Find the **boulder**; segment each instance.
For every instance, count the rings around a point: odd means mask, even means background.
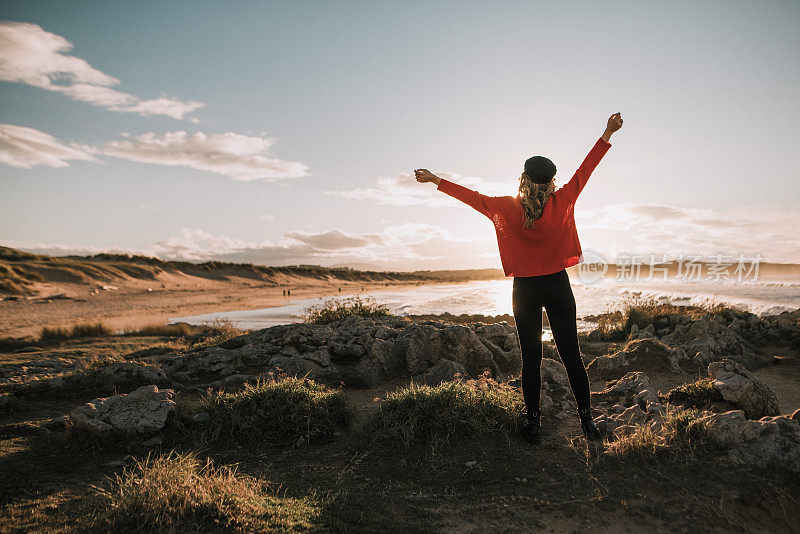
[[[690,359],[693,366],[704,368],[710,363],[721,358],[729,358],[745,365],[749,368],[754,369],[769,363],[769,358],[758,354],[756,347],[744,339],[720,319],[710,315],[706,315],[688,324],[678,325],[672,333],[662,337],[661,341],[673,347],[683,349]]]
[[[103,433],[112,431],[127,434],[144,434],[156,432],[164,428],[168,416],[175,408],[175,403],[172,399],[173,391],[168,389],[160,390],[155,384],[141,387],[130,393],[104,398],[98,398],[82,406],[75,408],[70,414],[70,419],[77,428]]]
[[[493,378],[503,381],[518,374],[521,367],[521,358],[516,329],[504,322],[490,324],[478,323],[456,324],[444,321],[428,320],[413,322],[401,317],[388,316],[372,318],[352,316],[329,324],[297,323],[275,326],[236,337],[219,345],[209,347],[187,354],[168,354],[151,357],[152,363],[164,371],[170,379],[181,384],[202,383],[218,383],[228,377],[239,381],[238,375],[251,375],[280,370],[288,374],[306,375],[322,382],[359,388],[375,387],[384,381],[424,375],[443,358],[463,366],[465,378],[474,378],[488,371]]]
[[[639,426],[648,425],[655,430],[660,428],[665,409],[646,374],[639,372],[632,372],[617,380],[610,382],[604,390],[592,394],[592,403],[594,407],[602,409],[605,413],[595,418],[595,422],[602,433],[608,436],[620,437],[633,431]]]
[[[737,464],[758,468],[768,468],[800,474],[800,422],[787,416],[764,417],[757,420],[747,419],[744,410],[735,410],[722,413],[710,414],[694,421],[689,429],[709,443],[725,451],[726,456]]]
[[[686,361],[687,357],[684,351],[674,349],[655,338],[646,337],[639,339],[632,339],[619,351],[613,354],[596,358],[587,366],[587,371],[600,377],[609,378],[621,377],[630,371],[662,371],[682,373],[681,363]]]
[[[413,377],[414,382],[425,385],[435,386],[443,382],[453,380],[458,376],[465,377],[466,373],[464,366],[457,362],[442,358],[425,373]]]
[[[712,384],[725,400],[734,404],[743,411],[748,419],[757,419],[764,416],[773,416],[781,414],[776,394],[768,387],[749,373],[745,367],[729,359],[713,362],[708,365],[708,374],[713,381]]]
[[[123,384],[128,383],[151,384],[164,384],[169,383],[169,379],[162,369],[156,366],[137,362],[120,362],[100,367],[97,371],[96,379],[105,384]]]

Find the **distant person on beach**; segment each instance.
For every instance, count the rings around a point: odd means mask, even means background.
[[[525,162],[517,196],[487,196],[436,176],[426,169],[415,169],[416,180],[421,183],[434,182],[439,190],[467,204],[489,218],[495,226],[501,261],[505,276],[513,277],[512,304],[522,356],[521,384],[528,419],[521,431],[530,443],[540,444],[540,409],[542,345],[542,306],[546,311],[558,352],[566,369],[577,404],[582,430],[588,440],[599,441],[602,437],[591,415],[589,379],[580,354],[577,332],[576,306],[566,269],[581,262],[582,252],[574,221],[574,205],[592,172],[609,149],[611,135],[622,127],[621,113],[615,113],[608,119],[606,128],[570,180],[556,191],[554,183],[556,167],[549,158],[534,155]]]

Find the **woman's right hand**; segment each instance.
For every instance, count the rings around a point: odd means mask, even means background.
[[[607,126],[606,130],[611,133],[615,132],[621,128],[623,123],[622,117],[620,112],[614,114],[608,119]]]

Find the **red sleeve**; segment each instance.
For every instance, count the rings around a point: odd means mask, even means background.
[[[465,203],[491,219],[494,211],[492,207],[494,204],[492,201],[494,197],[487,196],[442,178],[441,177],[437,190],[441,191]]]
[[[564,191],[574,202],[586,184],[593,171],[611,146],[611,144],[600,138],[597,141],[568,183],[563,186]]]

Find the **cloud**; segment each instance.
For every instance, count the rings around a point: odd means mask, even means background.
[[[25,84],[50,91],[58,92],[76,100],[115,111],[137,113],[141,115],[163,115],[178,119],[204,106],[202,102],[193,101],[185,102],[164,96],[150,100],[143,100],[138,97],[112,88],[120,83],[118,79],[96,69],[83,59],[69,54],[73,47],[72,43],[63,37],[46,31],[36,24],[4,21],[0,23],[0,80]]]
[[[420,205],[435,207],[461,205],[458,201],[437,191],[436,187],[432,184],[421,184],[416,181],[412,172],[398,174],[393,177],[379,177],[374,187],[339,191],[325,191],[325,194],[343,197],[352,199],[371,200],[378,204],[399,206]],[[516,195],[518,185],[514,180],[510,180],[506,183],[490,182],[474,177],[463,177],[455,173],[445,172],[435,172],[436,175],[487,195],[496,196]]]
[[[618,204],[606,206],[598,210],[580,210],[575,213],[582,244],[609,253],[653,253],[661,255],[732,253],[761,254],[770,261],[783,261],[800,262],[800,242],[796,235],[796,229],[800,224],[800,210],[769,210],[757,209],[719,210],[657,205]]]
[[[286,237],[296,240],[321,250],[332,250],[353,249],[365,246],[371,244],[381,244],[383,240],[380,235],[348,235],[336,229],[327,232],[314,234],[313,233],[293,232],[287,233]]]
[[[376,265],[385,270],[441,269],[463,268],[476,265],[476,258],[486,258],[479,266],[500,267],[495,249],[497,244],[490,240],[454,238],[447,230],[437,226],[415,223],[387,226],[380,233],[354,234],[335,229],[318,232],[289,232],[276,241],[251,242],[223,235],[215,235],[200,229],[184,229],[180,235],[171,237],[141,248],[113,247],[102,250],[106,252],[127,253],[154,256],[166,260],[206,261],[210,260],[267,265],[286,265],[309,264],[323,265],[366,264]],[[42,254],[57,255],[77,255],[96,254],[102,251],[95,247],[7,242],[9,246]]]
[[[90,153],[91,149],[74,143],[67,145],[48,134],[32,128],[8,124],[0,124],[0,163],[14,167],[30,169],[35,166],[42,165],[53,167],[67,167],[70,160],[97,161]]]
[[[138,162],[172,166],[182,166],[227,176],[237,180],[259,180],[272,181],[280,179],[307,176],[307,166],[301,163],[284,161],[267,157],[267,150],[274,143],[274,139],[258,136],[249,136],[230,132],[222,134],[205,134],[201,132],[190,135],[183,131],[165,133],[160,136],[154,133],[145,133],[130,140],[109,142],[102,147],[102,154]]]

